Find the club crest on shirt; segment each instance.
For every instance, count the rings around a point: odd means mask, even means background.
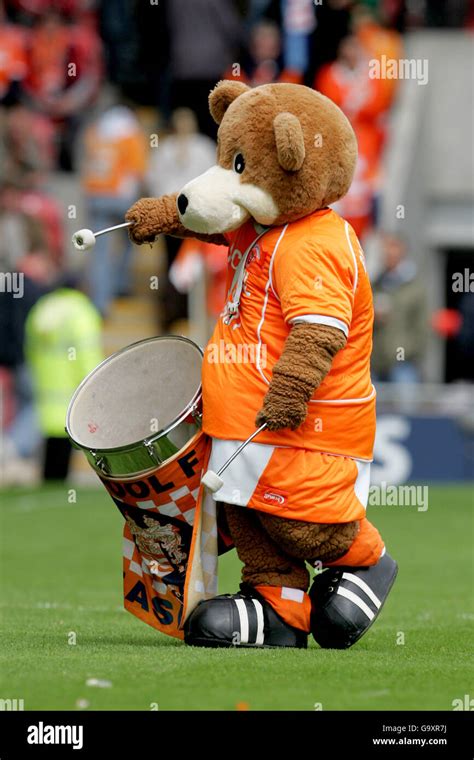
[[[243,255],[242,251],[237,248],[233,247],[229,249],[228,258],[228,262],[234,271],[239,265]]]
[[[245,268],[248,268],[255,262],[260,265],[262,260],[262,252],[260,244],[257,243],[250,251],[246,263]]]

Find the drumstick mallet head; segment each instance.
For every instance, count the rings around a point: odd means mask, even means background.
[[[82,229],[74,233],[72,237],[72,242],[75,249],[81,251],[90,250],[95,246],[96,238],[104,234],[120,229],[130,227],[132,223],[130,222],[126,222],[95,232],[89,229]]]
[[[203,476],[201,481],[205,488],[212,493],[215,493],[221,489],[224,483],[224,482],[221,476],[226,469],[250,442],[261,432],[268,426],[264,422],[257,430],[253,432],[251,436],[243,442],[227,461],[221,466],[217,473],[212,470],[208,470]]]

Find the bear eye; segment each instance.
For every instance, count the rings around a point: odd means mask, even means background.
[[[240,153],[239,153],[235,155],[234,162],[234,169],[238,174],[242,174],[245,168],[245,160],[242,154]]]

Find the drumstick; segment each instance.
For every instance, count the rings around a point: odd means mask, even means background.
[[[249,443],[261,432],[267,427],[267,423],[263,423],[257,430],[253,432],[251,436],[242,443],[232,455],[220,468],[217,473],[211,470],[207,470],[207,471],[202,478],[202,483],[206,489],[213,493],[217,492],[222,487],[224,482],[220,476]]]
[[[72,243],[76,249],[81,251],[88,250],[94,247],[96,242],[97,237],[110,232],[116,230],[128,227],[132,225],[132,222],[126,222],[94,232],[89,229],[82,229],[74,233],[72,237]]]

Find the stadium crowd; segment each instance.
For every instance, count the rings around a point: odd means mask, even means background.
[[[70,452],[64,434],[64,409],[77,383],[100,359],[101,319],[106,318],[115,297],[129,294],[132,249],[125,236],[121,252],[112,251],[107,235],[100,239],[86,272],[72,272],[63,208],[54,192],[55,178],[66,174],[78,181],[90,228],[99,229],[121,222],[128,206],[140,195],[173,192],[214,163],[216,128],[207,109],[207,95],[220,78],[237,78],[254,86],[275,81],[304,83],[323,92],[341,107],[353,124],[359,143],[359,161],[351,190],[335,209],[352,224],[362,241],[370,232],[379,231],[383,266],[373,284],[376,310],[374,371],[378,378],[395,382],[418,381],[428,319],[416,268],[403,241],[377,230],[377,202],[382,180],[382,159],[390,110],[397,94],[396,79],[370,79],[367,62],[374,59],[403,57],[403,32],[422,26],[474,26],[473,4],[447,0],[379,0],[325,0],[167,0],[128,4],[118,0],[0,0],[0,270],[4,275],[0,297],[0,377],[4,459],[24,461],[36,455],[42,437],[47,440],[44,477],[66,476]],[[209,280],[207,308],[212,315],[219,313],[223,297],[226,252],[215,246],[166,238],[165,243],[168,277],[160,289],[161,309],[157,332],[170,329],[188,314],[186,294],[203,265]],[[411,339],[402,374],[385,349],[409,323]],[[87,345],[87,362],[73,368],[65,352],[58,359],[58,347]],[[21,273],[21,294],[8,286]]]

